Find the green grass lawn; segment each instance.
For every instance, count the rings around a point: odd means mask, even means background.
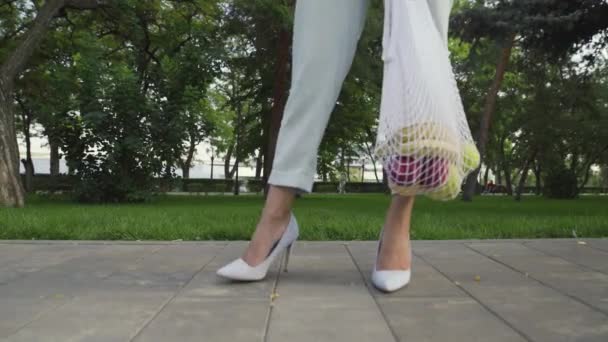
[[[77,204],[66,199],[33,196],[28,199],[27,207],[23,209],[0,208],[0,239],[33,239],[138,240],[223,240],[248,239],[254,228],[263,200],[261,196],[161,196],[146,204],[88,205]],[[477,197],[471,204],[457,200],[450,202],[435,202],[422,197],[418,197],[413,216],[412,239],[525,238],[572,237],[574,230],[579,237],[608,237],[608,197],[585,196],[576,200],[551,200],[527,196],[520,204],[507,197]],[[295,212],[301,227],[301,240],[376,240],[389,198],[380,194],[334,195],[315,195],[305,196],[297,201]]]

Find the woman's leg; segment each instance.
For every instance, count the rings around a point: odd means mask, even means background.
[[[280,239],[290,219],[290,213],[295,197],[293,189],[282,187],[270,186],[267,198],[258,224],[247,249],[242,257],[245,262],[251,266],[256,266],[265,260],[274,242]]]
[[[397,195],[393,195],[391,202],[386,215],[381,247],[376,266],[377,270],[405,270],[410,268],[411,263],[409,251],[410,247],[410,228],[411,216],[415,197],[411,196],[407,197]]]
[[[295,14],[292,73],[292,85],[280,129],[273,167],[268,181],[271,186],[261,218],[243,259],[251,266],[255,266],[265,259],[272,245],[282,234],[289,220],[289,215],[296,191],[311,192],[316,171],[317,155],[319,145],[345,78],[350,68],[365,21],[368,0],[307,0],[297,1]]]
[[[387,213],[385,223],[381,248],[376,267],[379,270],[409,269],[411,265],[410,254],[410,224],[414,201],[414,197],[403,197],[398,195],[394,195]],[[429,5],[430,11],[437,30],[447,45],[448,34],[449,17],[454,0],[427,0]]]
[[[351,66],[359,38],[364,25],[367,7],[367,0],[307,0],[297,2],[295,17],[292,78],[291,90],[284,114],[279,134],[273,167],[269,180],[269,184],[295,188],[307,192],[311,191],[317,165],[317,150],[341,89],[344,80]]]

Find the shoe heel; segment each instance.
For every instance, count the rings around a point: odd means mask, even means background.
[[[283,272],[287,273],[288,271],[288,266],[290,255],[292,251],[293,243],[288,246],[287,247],[285,253],[283,269]]]

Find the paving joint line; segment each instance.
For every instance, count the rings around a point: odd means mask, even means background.
[[[20,274],[16,277],[5,282],[0,282],[0,286],[4,286],[16,281],[22,280],[26,278],[30,277],[43,270],[39,270],[39,271],[23,273]],[[165,246],[159,246],[159,247],[150,252],[136,258],[135,261],[136,264],[140,262],[144,258],[154,254]],[[84,255],[79,256],[74,256],[66,259],[61,263],[52,265],[49,267],[54,267],[83,257]],[[110,274],[100,278],[99,280],[101,281],[105,280],[115,274],[118,270],[113,270]],[[25,257],[19,261],[19,264],[27,259],[27,257]],[[110,245],[104,245],[107,246],[112,246]]]
[[[342,244],[349,255],[353,263],[357,269],[360,275],[367,290],[368,294],[374,302],[382,317],[394,340],[398,342],[400,341],[397,334],[390,323],[386,314],[382,308],[376,297],[372,292],[372,290],[365,277],[362,271],[349,248],[347,243]]]
[[[44,270],[42,269],[32,272],[18,272],[17,270],[18,275],[14,278],[7,281],[0,282],[0,286],[4,286],[10,284],[11,282],[18,281],[31,276],[40,272]],[[10,269],[11,266],[14,268],[16,267],[19,268],[21,264],[31,258],[32,255],[28,255],[18,259],[14,265],[9,265],[10,261],[7,265],[1,267],[0,269]],[[74,256],[66,259],[59,263],[50,265],[46,265],[44,268],[54,267],[73,260],[83,256]],[[58,253],[69,253],[65,250],[63,250]],[[50,246],[52,245],[47,245]]]
[[[72,302],[74,298],[73,297],[58,305],[54,306],[35,315],[32,319],[21,325],[12,331],[7,335],[4,337],[0,336],[0,339],[4,340],[5,338],[9,338],[12,336],[16,335],[20,331],[25,328],[37,321],[43,317],[55,311]]]
[[[607,316],[608,316],[608,312],[591,304],[584,300],[577,297],[578,296],[571,295],[553,286],[538,279],[526,272],[521,271],[514,267],[494,257],[477,250],[472,247],[465,244],[465,246],[476,253],[486,257],[491,260],[500,264],[518,273],[526,278],[532,279],[538,283],[543,286],[551,289],[562,295],[567,297],[586,306]]]
[[[129,342],[135,341],[141,334],[160,314],[169,304],[175,300],[175,299],[192,281],[198,275],[210,264],[214,261],[217,257],[230,243],[227,243],[219,250],[197,271],[193,275],[190,279],[183,284],[163,303],[162,303],[157,311],[151,318],[144,322],[140,328],[136,330],[136,333],[129,338]]]
[[[159,247],[155,249],[150,252],[140,256],[135,259],[135,264],[137,265],[143,260],[147,257],[149,257],[157,253],[164,248],[166,247],[164,246],[159,246]],[[100,278],[100,282],[108,279],[112,276],[116,274],[120,269],[111,272],[107,275],[103,277]],[[132,285],[128,287],[132,287],[134,285]]]
[[[270,326],[274,305],[276,290],[277,290],[282,269],[282,265],[284,261],[284,255],[278,260],[280,261],[276,273],[273,286],[270,294],[268,310],[266,316],[264,326],[264,332],[262,337],[262,341],[264,342],[268,341]]]
[[[586,246],[595,250],[599,251],[603,253],[607,253],[608,255],[608,249],[605,249],[591,245],[587,244]]]
[[[548,256],[558,258],[570,263],[571,263],[591,271],[601,273],[607,275],[608,275],[608,273],[590,266],[585,265],[575,261],[567,259],[559,255],[554,254],[540,249],[539,248],[528,245],[529,242],[523,242],[522,245],[523,245],[527,248],[538,251],[539,252]]]
[[[494,310],[492,309],[469,291],[462,286],[457,284],[455,280],[451,278],[445,273],[424,257],[419,254],[412,251],[414,255],[422,260],[448,280],[475,301],[481,306],[489,312],[500,321],[510,328],[518,334],[528,342],[533,342],[535,341],[522,331],[517,328]],[[463,244],[462,242],[458,244]]]
[[[76,297],[71,297],[65,301],[65,302],[36,314],[32,319],[15,329],[8,335],[6,336],[7,338],[16,334],[21,330],[25,328],[35,322],[43,318],[53,312],[73,302]],[[135,263],[139,263],[142,259],[146,257],[154,254],[163,248],[163,246],[161,246],[151,252],[137,258]],[[26,278],[31,274],[26,274],[5,283],[0,283],[0,286],[8,284],[12,281]],[[100,281],[103,281],[115,274],[118,271],[112,271],[110,274],[104,277],[100,278]],[[64,260],[68,261],[80,258],[80,256],[77,256]]]

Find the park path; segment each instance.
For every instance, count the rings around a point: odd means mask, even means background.
[[[278,273],[276,267],[264,282],[232,284],[217,278],[214,272],[222,265],[239,256],[246,242],[132,242],[0,241],[0,341],[333,341],[494,341],[608,341],[608,239],[414,241],[413,279],[408,288],[390,295],[379,293],[370,286],[369,277],[375,254],[376,242],[300,242],[295,246],[288,273]]]

